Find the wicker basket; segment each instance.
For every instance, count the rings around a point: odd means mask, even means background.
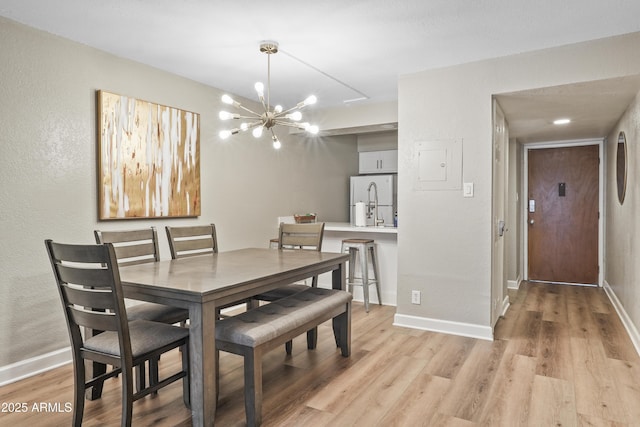
[[[316,215],[314,214],[303,214],[301,215],[295,214],[294,217],[296,223],[312,223],[316,222]]]

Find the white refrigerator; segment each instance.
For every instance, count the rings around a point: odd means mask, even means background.
[[[356,225],[356,203],[361,202],[365,204],[366,221],[366,225],[370,226],[374,225],[374,207],[376,194],[377,192],[378,218],[384,222],[377,224],[381,226],[394,226],[394,215],[397,209],[397,175],[393,174],[386,175],[368,175],[354,176],[350,177],[350,221],[352,225]]]

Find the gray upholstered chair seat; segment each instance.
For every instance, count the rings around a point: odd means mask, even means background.
[[[143,303],[126,308],[127,314],[127,318],[130,320],[148,320],[170,324],[182,322],[189,317],[188,310],[176,307],[153,303]]]
[[[345,305],[351,301],[352,297],[350,293],[338,290],[319,288],[313,288],[302,286],[305,290],[232,317],[224,319],[216,324],[216,340],[230,342],[250,347],[255,347],[269,341],[318,317],[323,313],[336,306]]]
[[[129,321],[129,331],[131,343],[132,356],[135,358],[170,344],[184,338],[188,337],[189,333],[188,329],[157,322],[142,320]],[[87,349],[115,356],[120,356],[120,349],[117,331],[106,331],[86,340],[83,347]]]

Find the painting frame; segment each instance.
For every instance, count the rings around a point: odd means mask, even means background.
[[[98,116],[98,148],[97,152],[98,168],[98,220],[169,218],[197,217],[201,215],[200,148],[200,114],[103,90],[97,90]]]

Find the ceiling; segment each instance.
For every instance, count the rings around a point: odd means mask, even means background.
[[[640,91],[640,75],[629,77],[558,86],[497,95],[496,99],[505,113],[509,124],[509,138],[516,138],[523,143],[577,140],[606,137],[621,117],[629,105]],[[570,118],[572,123],[564,125],[554,125],[553,120],[561,118]]]
[[[213,0],[0,0],[0,15],[27,25],[254,100],[253,82],[267,80],[267,55],[259,52],[260,41],[273,40],[279,43],[280,51],[271,57],[271,101],[289,108],[313,92],[318,98],[317,109],[397,100],[397,78],[403,74],[639,31],[640,2],[636,0],[565,0],[561,2],[554,0],[374,0],[362,1],[326,0],[310,2],[287,0],[258,1],[248,0],[217,1]],[[501,96],[500,102],[510,123],[511,133],[529,141],[547,138],[550,130],[540,130],[552,117],[551,112],[585,119],[564,129],[581,128],[577,134],[608,130],[640,89],[638,79],[581,86],[545,89]],[[565,131],[562,138],[573,139],[570,132]]]

